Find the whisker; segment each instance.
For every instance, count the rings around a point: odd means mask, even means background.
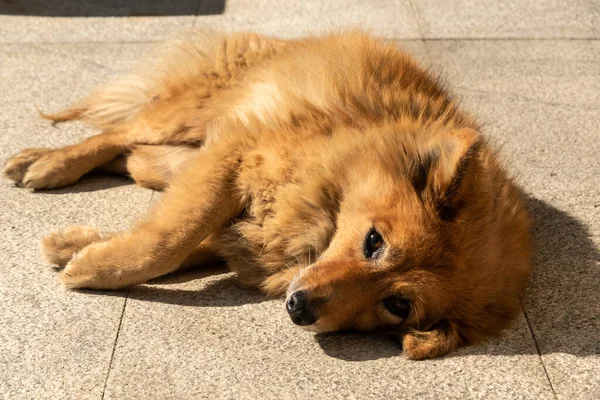
[[[414,311],[417,317],[417,330],[421,331],[420,330],[420,317],[418,312],[418,308],[413,304],[412,308]]]

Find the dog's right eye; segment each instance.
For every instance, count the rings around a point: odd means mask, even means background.
[[[364,252],[366,257],[370,259],[374,258],[378,255],[378,250],[384,245],[384,241],[381,235],[373,227],[367,235],[365,240],[364,247]]]

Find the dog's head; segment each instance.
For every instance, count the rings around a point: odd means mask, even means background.
[[[429,134],[383,135],[394,138],[389,140],[373,139],[372,147],[354,155],[351,172],[347,173],[334,236],[328,248],[315,263],[303,269],[295,276],[288,289],[286,307],[293,322],[318,332],[352,329],[367,331],[379,330],[400,335],[406,356],[417,359],[441,356],[461,345],[470,344],[498,333],[507,326],[519,309],[519,295],[528,277],[528,219],[517,190],[500,169],[478,133],[470,128]]]

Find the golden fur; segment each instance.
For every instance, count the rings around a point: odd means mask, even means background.
[[[69,288],[115,289],[138,284],[180,268],[224,257],[243,282],[273,296],[300,291],[311,294],[319,319],[308,328],[322,332],[342,329],[375,330],[401,335],[405,354],[412,359],[433,358],[497,334],[508,326],[520,309],[519,295],[529,279],[529,220],[519,191],[503,169],[473,118],[461,110],[441,85],[398,48],[356,31],[320,37],[285,41],[249,34],[195,33],[165,47],[158,57],[134,74],[110,84],[68,110],[46,117],[56,121],[81,120],[97,127],[102,132],[81,143],[59,149],[27,149],[7,161],[5,176],[27,188],[44,189],[73,184],[83,175],[95,169],[127,174],[144,187],[167,189],[161,204],[128,232],[102,236],[91,227],[73,227],[46,237],[43,243],[46,260],[63,267],[58,278]],[[388,311],[381,302],[391,295],[410,300],[410,313],[403,319]],[[377,258],[365,257],[365,237],[372,228],[381,233],[384,243]]]

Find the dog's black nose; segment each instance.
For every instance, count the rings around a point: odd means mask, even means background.
[[[315,315],[310,310],[309,305],[309,301],[307,295],[301,291],[297,291],[292,294],[289,298],[286,303],[286,308],[293,322],[298,325],[304,326],[313,324],[317,319]]]

